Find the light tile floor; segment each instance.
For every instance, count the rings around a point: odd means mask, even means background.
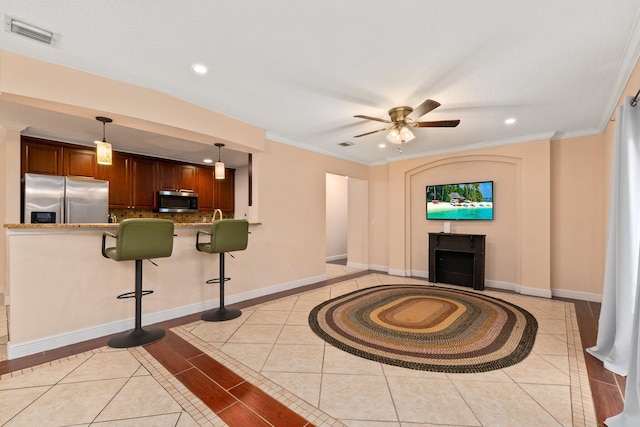
[[[497,371],[477,374],[449,374],[410,370],[365,360],[336,349],[315,336],[307,324],[308,312],[320,302],[354,290],[386,283],[415,283],[432,285],[423,280],[375,274],[368,275],[245,309],[241,317],[224,323],[197,322],[179,327],[174,331],[317,425],[345,425],[353,427],[484,426],[508,425],[545,426],[596,425],[593,406],[573,304],[558,301],[485,290],[486,294],[517,304],[532,313],[539,321],[539,331],[532,354],[520,364]],[[13,426],[51,425],[108,426],[168,426],[225,425],[194,398],[141,348],[123,350],[101,349],[5,375],[0,378],[0,425]],[[340,266],[329,264],[328,271]]]

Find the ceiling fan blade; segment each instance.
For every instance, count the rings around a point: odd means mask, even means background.
[[[415,125],[418,127],[457,127],[460,122],[460,120],[444,120],[442,121],[436,121],[420,122],[416,122],[411,125]]]
[[[420,105],[413,110],[408,116],[410,118],[414,120],[418,119],[418,118],[440,106],[441,104],[436,101],[429,99],[427,99]]]
[[[392,128],[382,128],[384,129],[380,129],[373,131],[358,135],[354,136],[354,138],[356,137],[360,137],[372,134],[383,131],[391,129]]]
[[[364,119],[377,121],[385,123],[392,123],[391,121],[384,119],[377,118],[363,115],[356,115],[353,117]]]

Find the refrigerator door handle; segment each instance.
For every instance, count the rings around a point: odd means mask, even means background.
[[[60,198],[61,214],[61,218],[64,219],[60,222],[62,223],[67,223],[68,221],[67,215],[69,203],[69,199],[62,197],[64,198]]]

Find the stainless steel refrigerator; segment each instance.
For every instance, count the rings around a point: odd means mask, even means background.
[[[109,182],[92,178],[56,176],[26,173],[23,179],[23,223],[108,223],[108,206]]]

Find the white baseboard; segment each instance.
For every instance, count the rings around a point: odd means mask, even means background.
[[[408,275],[406,270],[401,270],[388,268],[388,274],[391,275],[405,277]]]
[[[340,255],[327,256],[326,258],[327,263],[328,262],[346,259],[348,258],[348,255],[346,254],[342,254]]]
[[[346,266],[349,268],[359,269],[364,270],[368,270],[370,265],[361,263],[348,262]]]
[[[374,265],[370,264],[369,266],[368,264],[368,269],[370,270],[387,273],[389,272],[389,270],[388,266]]]
[[[131,329],[134,324],[134,317],[118,321],[92,327],[46,337],[30,341],[18,343],[8,342],[7,347],[7,354],[9,360],[97,338]],[[225,297],[225,304],[227,305],[273,294],[279,292],[293,289],[326,280],[328,276],[324,274],[255,290]],[[158,312],[143,315],[143,326],[177,318],[219,307],[218,298]]]
[[[549,290],[524,287],[514,283],[491,280],[485,280],[485,285],[487,288],[507,290],[524,295],[534,296],[546,298],[556,297],[573,299],[594,302],[602,302],[602,295],[598,294],[577,291],[558,289],[553,289]]]
[[[416,277],[418,277],[428,279],[428,271],[414,270],[411,271],[411,276]]]
[[[552,289],[551,291],[553,296],[556,297],[573,299],[592,302],[602,303],[602,294],[597,294],[577,291],[557,289]]]
[[[513,291],[519,294],[539,297],[546,298],[551,298],[552,294],[550,290],[541,289],[525,287],[521,285],[509,282],[505,282],[493,280],[485,280],[485,286],[489,288],[507,290]]]
[[[544,289],[530,288],[520,286],[519,294],[545,298],[549,298],[549,300],[552,296],[551,290]]]

